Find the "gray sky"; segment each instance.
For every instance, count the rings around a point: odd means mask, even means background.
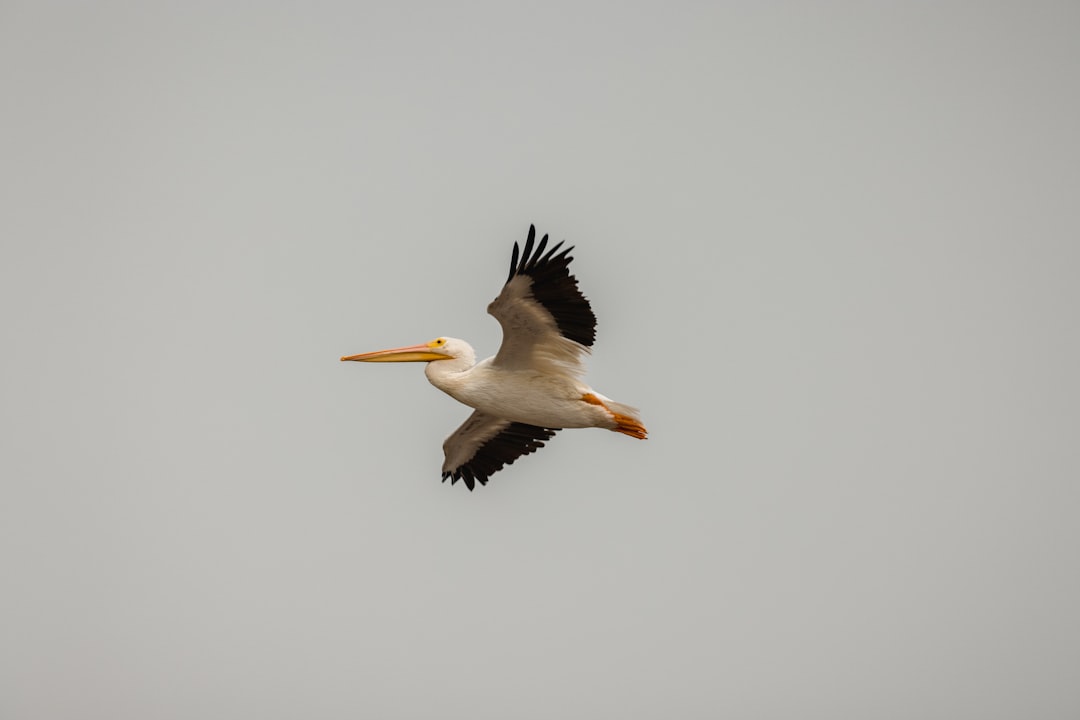
[[[0,244],[0,319],[5,330],[0,411],[0,714],[5,718],[844,718],[1062,718],[1080,715],[1079,287],[1080,254],[1080,10],[1075,3],[903,3],[316,4],[6,2],[0,9]],[[600,430],[566,431],[474,493],[439,483],[442,441],[469,412],[427,384],[419,366],[340,364],[338,356],[457,335],[491,355],[501,335],[486,309],[528,224],[577,245],[575,270],[600,319],[589,379],[600,392],[641,408],[652,437],[645,443]]]

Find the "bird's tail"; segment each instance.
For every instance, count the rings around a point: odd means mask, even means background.
[[[639,439],[647,439],[647,430],[641,421],[639,414],[636,408],[619,403],[608,401],[607,406],[612,413],[617,424],[614,431]]]
[[[616,424],[611,430],[639,439],[647,439],[647,431],[640,418],[640,414],[637,408],[614,401],[593,391],[591,401],[587,395],[586,401],[603,406],[612,416]]]

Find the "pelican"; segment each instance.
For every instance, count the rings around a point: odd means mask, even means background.
[[[487,310],[502,325],[503,341],[496,355],[477,363],[475,352],[466,341],[444,336],[422,344],[341,357],[342,361],[379,362],[426,362],[425,374],[431,384],[475,411],[443,444],[442,482],[462,480],[471,492],[477,482],[485,486],[491,475],[520,457],[540,449],[560,428],[604,428],[643,440],[648,435],[636,409],[614,401],[591,388],[583,380],[585,370],[583,359],[594,342],[596,318],[569,269],[571,246],[561,251],[562,241],[546,252],[547,234],[535,245],[536,227],[531,226],[522,252],[515,241],[507,281]]]

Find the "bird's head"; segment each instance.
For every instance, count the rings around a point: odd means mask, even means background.
[[[440,337],[428,342],[417,345],[378,351],[342,357],[341,361],[384,362],[428,362],[473,357],[472,348],[462,340],[446,337]]]

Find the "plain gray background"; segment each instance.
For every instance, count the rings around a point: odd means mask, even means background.
[[[0,5],[2,397],[0,408],[0,713],[5,719],[56,718],[1069,718],[1080,715],[1080,432],[1077,319],[1080,251],[1080,8],[1074,3],[242,3],[6,2]],[[338,356],[456,335],[493,354],[500,328],[483,310],[503,283],[511,249],[530,225],[577,245],[575,270],[600,319],[589,379],[600,392],[641,408],[652,437],[645,443],[599,430],[567,431],[475,492],[438,483],[442,440],[469,412],[427,384],[418,365],[342,365]]]

